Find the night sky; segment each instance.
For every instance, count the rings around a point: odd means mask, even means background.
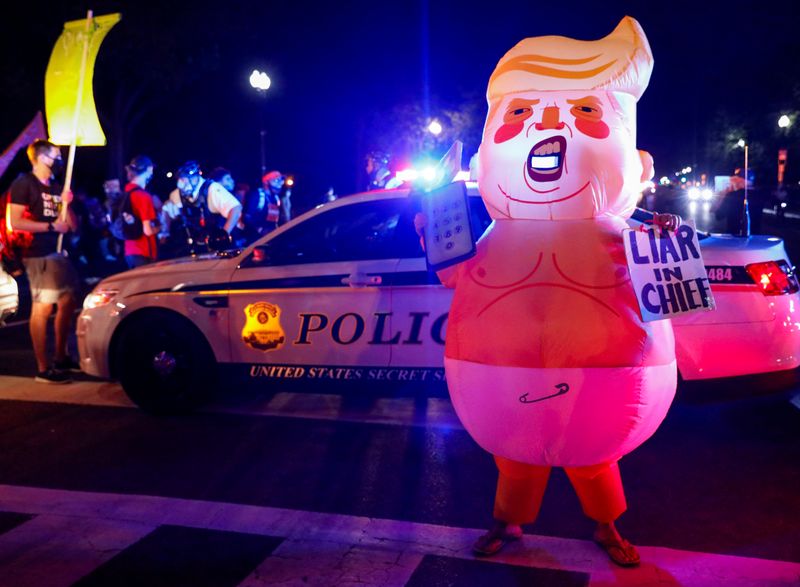
[[[650,85],[639,104],[639,146],[654,154],[657,177],[693,163],[714,174],[728,171],[729,162],[708,155],[706,144],[719,117],[747,126],[753,141],[763,135],[765,147],[753,165],[771,169],[777,114],[800,109],[800,10],[794,2],[538,2],[511,0],[496,2],[416,0],[408,2],[177,2],[16,2],[16,8],[4,8],[0,77],[4,89],[0,114],[0,143],[4,148],[43,105],[43,80],[49,54],[66,20],[82,18],[90,6],[98,14],[120,11],[124,17],[103,43],[95,72],[95,96],[104,127],[111,143],[115,100],[138,93],[138,123],[125,137],[125,159],[140,151],[152,155],[161,176],[155,190],[164,195],[172,186],[162,175],[187,159],[198,159],[208,170],[219,164],[231,169],[237,179],[254,184],[259,172],[259,108],[263,108],[267,138],[268,167],[296,175],[295,201],[303,208],[317,202],[330,184],[342,195],[361,188],[364,153],[376,146],[374,121],[401,104],[422,103],[428,95],[431,115],[439,108],[480,103],[478,126],[483,123],[485,84],[498,59],[520,39],[553,33],[587,40],[605,37],[626,13],[640,21],[648,37],[656,61]],[[103,177],[113,173],[114,158],[110,148],[79,148],[76,182],[97,193]],[[254,67],[268,71],[274,84],[262,102],[250,86],[247,78]],[[800,163],[796,128],[787,139],[791,159]],[[3,188],[24,165],[19,161],[0,181]],[[471,153],[478,145],[463,136]]]

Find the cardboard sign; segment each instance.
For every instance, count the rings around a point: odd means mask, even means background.
[[[714,310],[715,305],[701,253],[694,222],[690,221],[680,225],[675,232],[652,228],[643,231],[630,229],[624,231],[624,242],[629,271],[643,321],[667,319],[687,313]]]

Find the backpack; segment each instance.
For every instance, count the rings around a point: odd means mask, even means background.
[[[141,220],[133,214],[133,208],[131,200],[131,196],[133,192],[141,189],[137,186],[129,190],[126,187],[125,194],[119,208],[118,214],[110,226],[109,229],[113,236],[120,240],[137,240],[144,234]],[[133,223],[127,223],[124,219],[123,213],[127,213],[134,217]]]
[[[22,252],[31,245],[33,238],[33,234],[28,232],[17,230],[11,230],[8,225],[8,221],[10,217],[10,208],[9,206],[11,194],[10,189],[0,196],[0,262],[4,271],[13,276],[18,276],[24,273],[23,257]]]

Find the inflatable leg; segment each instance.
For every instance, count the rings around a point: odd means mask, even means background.
[[[601,523],[610,523],[617,519],[626,509],[627,506],[617,461],[593,466],[564,468],[571,482],[581,503],[584,513],[590,518]]]
[[[520,525],[533,522],[537,517],[550,472],[550,467],[525,464],[496,456],[495,460],[499,473],[494,509],[494,518],[510,525]]]

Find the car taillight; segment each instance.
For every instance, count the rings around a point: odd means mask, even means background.
[[[792,267],[784,260],[747,264],[746,269],[748,273],[761,290],[764,295],[779,295],[797,292],[800,288],[797,278]]]

